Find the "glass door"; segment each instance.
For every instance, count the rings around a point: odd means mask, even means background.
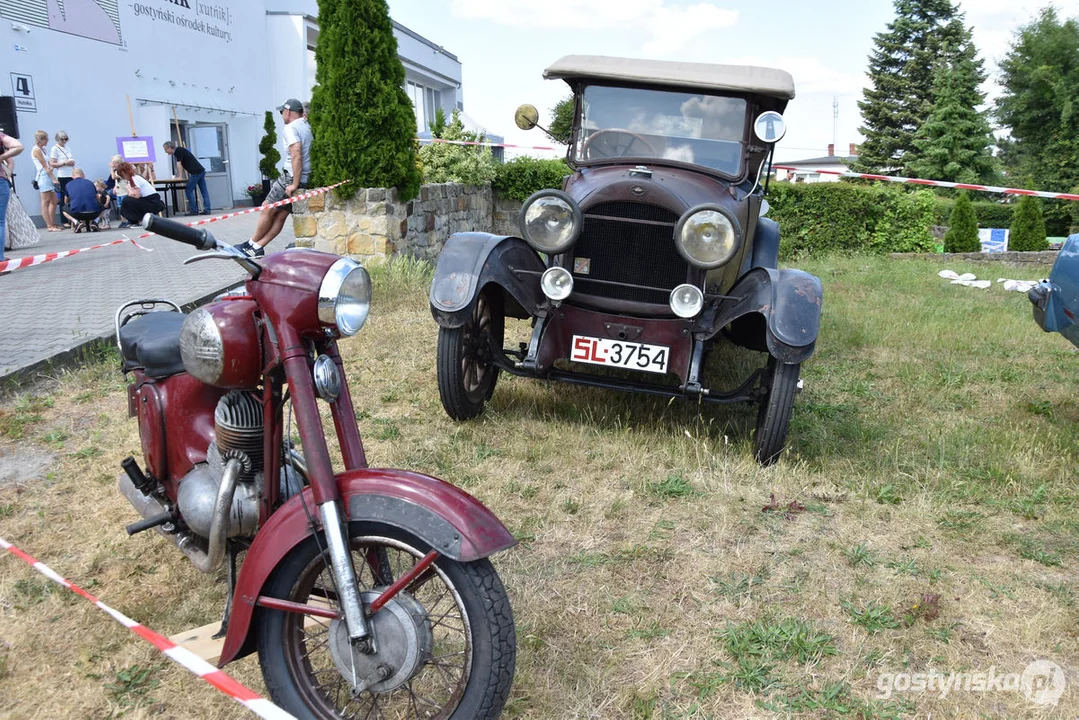
[[[232,185],[229,167],[227,125],[223,123],[198,123],[188,127],[189,148],[206,169],[206,180],[212,207],[217,209],[232,207]]]

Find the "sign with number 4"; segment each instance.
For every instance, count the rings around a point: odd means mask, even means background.
[[[12,86],[12,94],[15,99],[15,103],[17,111],[32,112],[36,112],[36,99],[32,76],[15,73],[10,73]]]

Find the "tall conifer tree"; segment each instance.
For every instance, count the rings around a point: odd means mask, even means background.
[[[915,158],[904,172],[916,177],[954,182],[992,183],[997,173],[994,159],[991,152],[992,138],[989,124],[984,112],[977,108],[985,96],[976,88],[971,96],[971,79],[980,76],[970,57],[959,56],[954,62],[944,59],[937,64],[934,75],[933,87],[935,103],[929,115],[914,135]]]
[[[952,0],[894,0],[896,18],[875,39],[876,46],[869,56],[869,73],[872,85],[864,90],[864,98],[859,104],[863,121],[862,133],[865,138],[855,168],[862,171],[888,171],[897,173],[912,162],[917,154],[913,137],[934,106],[933,85],[933,67],[939,60],[954,60],[965,53],[973,57],[980,78],[973,86],[974,93],[984,76],[964,24]]]
[[[345,198],[363,187],[397,187],[400,200],[410,199],[418,193],[421,174],[416,162],[416,121],[414,109],[404,90],[405,72],[397,53],[397,45],[385,0],[319,0],[319,36],[316,49],[316,86],[313,91],[310,112],[314,138],[311,150],[313,175],[316,183],[329,185],[349,178],[352,182],[339,189]]]

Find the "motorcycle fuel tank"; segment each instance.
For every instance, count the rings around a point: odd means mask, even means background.
[[[251,388],[258,385],[262,368],[262,357],[258,325],[256,321],[257,304],[254,300],[244,298],[224,300],[209,304],[192,312],[184,322],[180,336],[180,344],[185,370],[203,382],[222,388]]]

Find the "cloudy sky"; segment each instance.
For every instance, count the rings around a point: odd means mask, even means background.
[[[388,0],[392,18],[455,54],[463,64],[464,109],[479,123],[513,143],[548,144],[540,131],[521,132],[512,124],[513,109],[524,101],[538,106],[545,121],[552,106],[569,92],[563,81],[543,81],[542,70],[564,54],[591,54],[702,62],[764,65],[785,69],[794,76],[798,95],[785,112],[789,130],[776,155],[783,161],[824,155],[834,136],[840,153],[861,140],[858,108],[874,34],[883,31],[894,16],[891,0],[826,0],[812,4],[799,0],[544,0]],[[996,61],[1006,53],[1014,31],[1048,3],[1044,0],[958,0],[991,77],[985,89],[993,95]],[[1062,16],[1079,16],[1079,0],[1054,0]],[[833,100],[839,101],[838,126],[833,130]]]

